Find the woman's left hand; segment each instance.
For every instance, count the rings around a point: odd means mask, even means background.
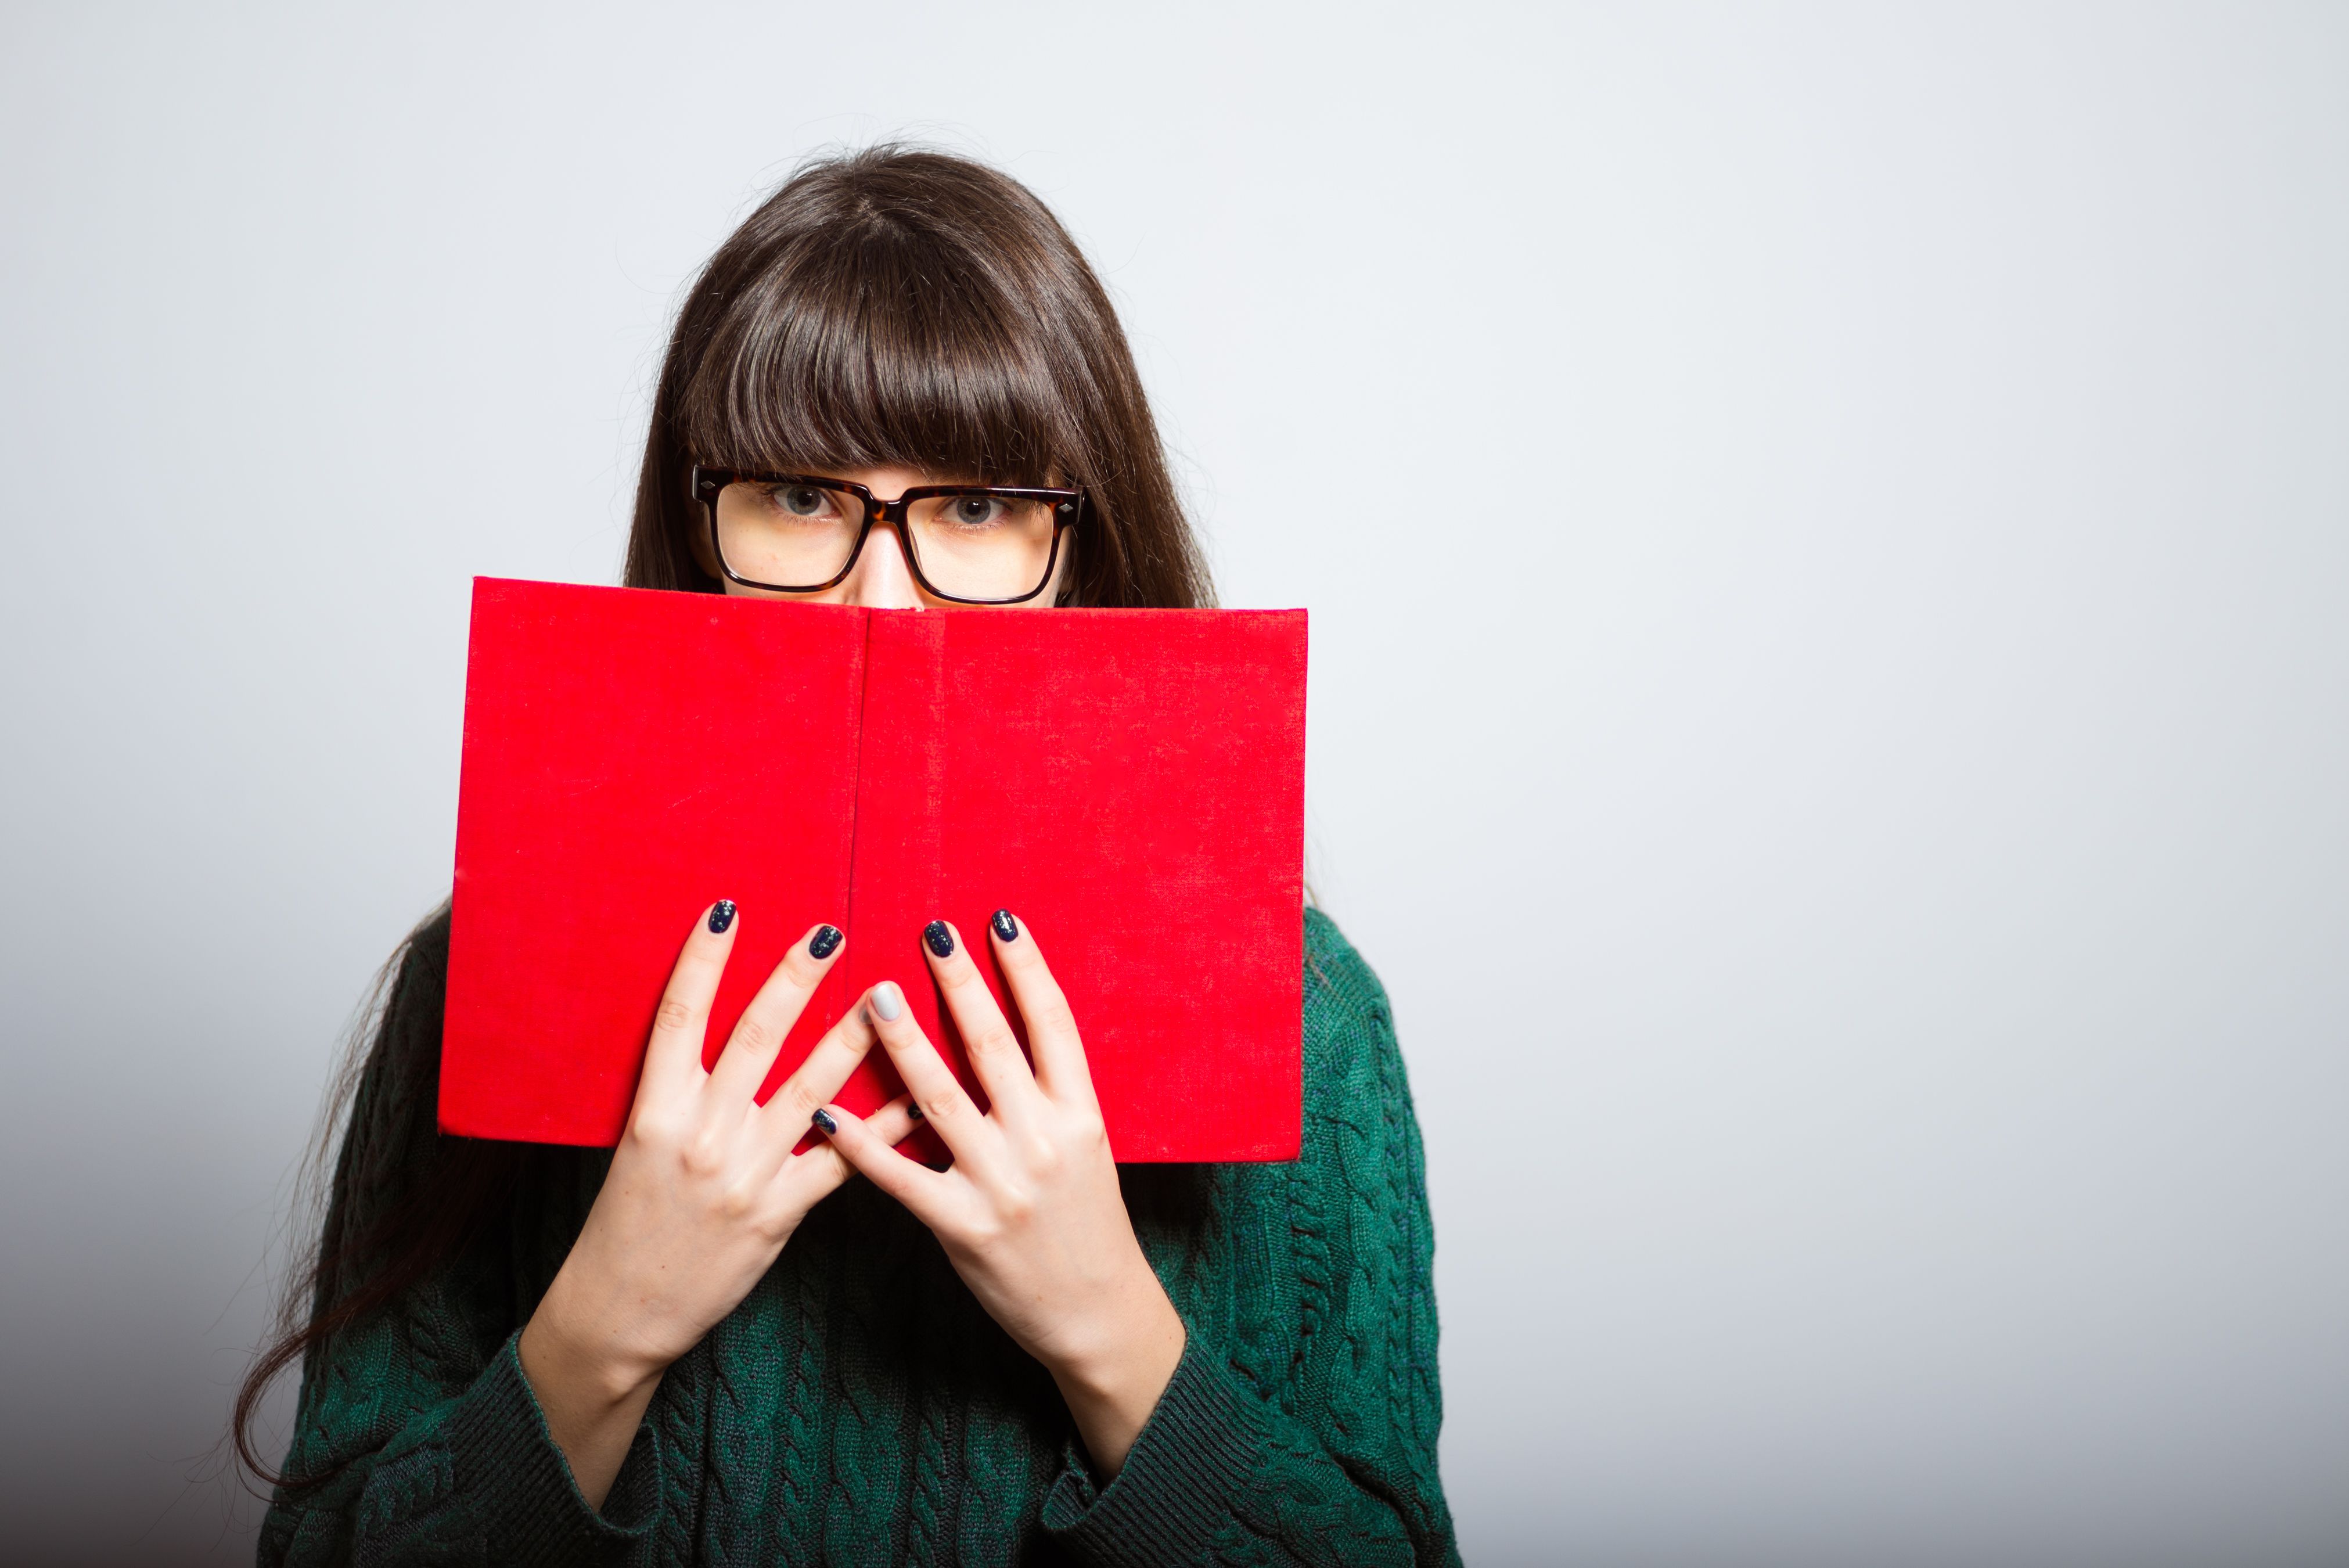
[[[1172,1377],[1185,1346],[1185,1328],[1142,1251],[1127,1212],[1076,1023],[1032,937],[1003,912],[991,922],[994,948],[1028,1031],[1033,1070],[956,930],[941,920],[924,932],[932,967],[990,1106],[983,1114],[921,1031],[894,983],[876,985],[864,1002],[875,1029],[919,1108],[954,1156],[951,1167],[936,1172],[900,1154],[852,1114],[834,1105],[817,1113],[818,1124],[854,1167],[933,1229],[958,1272],[990,1315],[1055,1377],[1096,1467],[1114,1475]]]

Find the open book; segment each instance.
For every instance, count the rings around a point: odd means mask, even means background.
[[[821,920],[843,929],[849,943],[779,1056],[763,1097],[871,984],[892,978],[973,1094],[979,1093],[922,959],[920,931],[935,917],[953,921],[1017,1025],[986,943],[988,915],[1007,907],[1036,939],[1074,1009],[1116,1157],[1123,1160],[1259,1160],[1294,1158],[1300,1137],[1304,611],[896,611],[480,578],[475,582],[440,1107],[443,1131],[491,1138],[610,1146],[624,1129],[653,1015],[680,943],[709,902],[734,898],[740,927],[707,1036],[710,1062],[783,951]],[[901,1091],[877,1048],[837,1101],[864,1113]]]

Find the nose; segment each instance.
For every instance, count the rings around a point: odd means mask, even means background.
[[[870,608],[921,609],[927,605],[909,566],[898,525],[885,522],[874,522],[848,578],[843,583],[841,602]]]

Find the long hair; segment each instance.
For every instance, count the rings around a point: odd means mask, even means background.
[[[1130,349],[1105,290],[1064,228],[1030,191],[1002,173],[949,153],[883,145],[804,164],[719,246],[688,293],[667,347],[650,419],[622,582],[636,588],[721,591],[700,545],[705,521],[687,485],[692,464],[792,472],[899,466],[994,483],[1081,484],[1092,502],[1059,597],[1061,604],[1196,608],[1214,602],[1208,575],[1174,487]],[[430,956],[429,932],[446,909],[419,926],[389,961],[329,1092],[309,1169],[316,1176],[295,1221],[316,1241],[288,1275],[271,1336],[241,1385],[232,1430],[238,1461],[264,1484],[305,1489],[334,1474],[279,1475],[254,1449],[251,1426],[274,1380],[297,1361],[308,1371],[338,1334],[382,1311],[446,1265],[514,1199],[528,1147],[441,1136],[429,1127],[438,1075],[438,1029],[397,1017],[405,971]],[[398,1112],[432,1153],[420,1172],[388,1168],[404,1137],[377,1148],[354,1135],[368,1107],[362,1084],[400,1085]],[[422,1037],[432,1041],[430,1061],[392,1061],[396,1045]],[[332,1130],[347,1126],[340,1148],[329,1157]]]

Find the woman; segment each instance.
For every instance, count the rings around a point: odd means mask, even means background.
[[[967,934],[934,922],[924,947],[990,1101],[980,1112],[885,981],[865,996],[762,1107],[752,1093],[846,936],[823,925],[794,945],[706,1073],[702,1030],[739,922],[758,917],[719,898],[683,942],[624,1139],[614,1152],[444,1140],[434,1130],[447,912],[409,938],[356,1088],[313,1279],[239,1401],[238,1440],[272,1375],[300,1358],[298,1422],[262,1536],[264,1563],[1456,1562],[1436,1467],[1436,1336],[1420,1142],[1382,991],[1327,919],[1307,909],[1303,1157],[1286,1165],[1124,1168],[1112,1164],[1082,1050],[1036,934],[1004,910],[985,934],[1030,1036],[1032,1069],[974,969]],[[1071,239],[1030,192],[1002,175],[951,156],[881,148],[803,169],[720,247],[680,312],[654,406],[625,576],[631,586],[892,607],[1201,606],[1210,594],[1114,311]],[[831,1099],[876,1045],[911,1091],[864,1121]],[[893,1148],[926,1116],[954,1158],[934,1171]]]

